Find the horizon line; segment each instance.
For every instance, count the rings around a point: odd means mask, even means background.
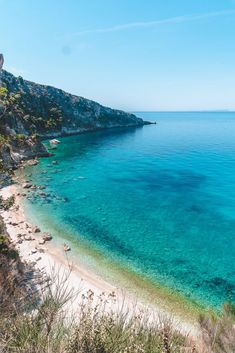
[[[202,112],[207,113],[235,113],[235,107],[234,110],[224,109],[215,109],[195,110],[127,110],[128,112],[137,113],[164,113],[164,112],[168,113],[172,112],[173,113],[195,113],[193,112],[198,113]]]

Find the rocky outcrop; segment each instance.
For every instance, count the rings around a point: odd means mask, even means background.
[[[4,60],[3,54],[0,54],[0,70],[1,70],[3,66]]]
[[[4,100],[0,101],[0,132],[1,136],[11,136],[7,143],[2,149],[1,158],[6,165],[13,167],[23,159],[25,159],[48,155],[48,153],[40,140],[47,138],[81,133],[87,131],[121,127],[134,127],[143,126],[146,122],[132,114],[102,106],[94,101],[70,94],[60,89],[49,86],[39,84],[25,80],[21,77],[17,77],[5,70],[1,70],[4,60],[3,55],[0,53],[0,85],[6,89],[8,101],[15,101],[9,105],[7,109],[4,109]],[[19,135],[26,137],[18,139]]]
[[[18,110],[10,113],[4,119],[5,129],[12,133],[30,135],[36,133],[43,137],[69,135],[79,133],[86,131],[102,129],[119,127],[140,126],[144,125],[144,121],[133,114],[105,107],[93,101],[67,93],[59,89],[49,86],[42,85],[27,81],[20,77],[16,77],[8,72],[2,69],[2,85],[7,88],[11,94],[19,94],[18,103]]]

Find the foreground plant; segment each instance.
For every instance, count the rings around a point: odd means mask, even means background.
[[[112,309],[116,301],[114,292],[107,296],[103,294],[96,298],[91,290],[84,294],[75,293],[68,288],[68,274],[54,274],[51,279],[44,280],[39,292],[29,300],[28,295],[23,299],[21,307],[9,312],[0,311],[0,351],[6,353],[101,353],[169,353],[196,352],[194,345],[189,343],[188,338],[173,328],[172,323],[159,317],[154,321],[146,312],[138,310],[131,315],[128,311]],[[78,310],[74,313],[70,306],[79,299]],[[38,301],[38,293],[41,299]]]
[[[212,314],[210,315],[201,315],[199,321],[201,327],[204,346],[205,352],[214,353],[231,353],[235,352],[235,305],[231,303],[226,303],[223,308],[223,314],[219,317]]]

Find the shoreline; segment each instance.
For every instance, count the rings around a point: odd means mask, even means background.
[[[51,276],[53,269],[62,273],[70,272],[68,280],[68,287],[82,294],[92,291],[96,298],[105,293],[107,297],[110,295],[115,294],[117,301],[110,306],[111,310],[120,310],[121,306],[125,311],[132,312],[139,310],[146,310],[157,317],[163,317],[172,320],[173,324],[178,330],[195,337],[199,334],[198,328],[196,324],[181,315],[175,315],[173,310],[163,308],[161,305],[153,304],[141,299],[141,296],[137,296],[123,288],[122,285],[118,287],[88,269],[77,261],[70,261],[65,251],[56,244],[54,240],[47,241],[43,244],[39,244],[42,240],[43,234],[37,226],[29,222],[24,208],[20,194],[20,185],[13,184],[0,189],[0,195],[5,199],[11,196],[15,196],[15,202],[13,207],[6,211],[1,211],[1,215],[5,224],[7,232],[13,244],[14,243],[22,261],[33,264],[37,270],[49,277]]]

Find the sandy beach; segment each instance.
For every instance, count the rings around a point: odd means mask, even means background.
[[[86,269],[77,262],[71,262],[68,258],[67,254],[62,247],[55,246],[53,239],[49,241],[44,241],[45,235],[36,224],[29,224],[21,199],[21,189],[19,185],[15,184],[0,189],[0,194],[5,200],[14,194],[15,202],[13,207],[6,211],[1,211],[1,215],[4,221],[6,228],[11,240],[15,245],[19,253],[22,260],[28,263],[32,263],[36,270],[40,271],[43,275],[51,277],[52,272],[58,272],[60,276],[69,272],[68,283],[68,288],[73,290],[79,293],[76,300],[80,300],[82,294],[86,294],[89,290],[94,293],[94,297],[97,298],[102,294],[110,298],[115,298],[115,300],[111,300],[109,308],[113,310],[127,310],[131,312],[138,310],[146,310],[155,316],[170,318],[178,329],[194,336],[198,334],[197,326],[172,315],[168,312],[159,307],[148,305],[135,298],[133,294],[127,293],[121,288],[116,287],[94,273]],[[71,307],[75,311],[77,304],[75,301]]]

